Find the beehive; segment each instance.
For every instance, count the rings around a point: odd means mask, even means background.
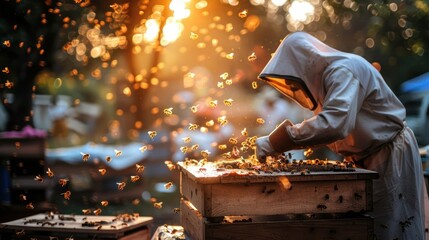
[[[276,236],[284,236],[285,231],[296,234],[302,239],[318,236],[322,239],[326,238],[333,239],[368,239],[372,237],[373,230],[372,219],[364,214],[372,210],[372,180],[378,177],[378,173],[359,168],[354,171],[329,171],[304,173],[278,172],[256,172],[251,170],[221,169],[193,166],[185,166],[180,162],[181,180],[182,210],[181,223],[192,239],[249,239],[247,234],[252,233],[252,239],[266,239],[266,234]],[[234,221],[224,221],[230,217],[238,219]],[[288,183],[286,187],[284,181]]]

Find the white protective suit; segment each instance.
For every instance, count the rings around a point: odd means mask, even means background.
[[[413,132],[405,124],[405,109],[401,103],[388,86],[376,68],[360,56],[339,51],[328,46],[309,34],[302,32],[295,32],[285,38],[259,76],[269,84],[304,107],[314,111],[314,116],[298,124],[286,120],[267,136],[258,138],[256,142],[258,160],[265,156],[296,149],[326,145],[333,151],[364,168],[378,172],[380,177],[373,182],[374,204],[373,216],[376,239],[424,239],[425,232],[424,215],[424,203],[425,193],[422,166],[417,144]]]

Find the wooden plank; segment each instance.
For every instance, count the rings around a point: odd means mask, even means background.
[[[312,182],[292,182],[292,188],[288,190],[284,190],[279,184],[275,183],[230,184],[213,184],[211,190],[211,198],[205,200],[210,203],[212,208],[207,208],[208,204],[205,204],[206,208],[197,209],[201,211],[205,217],[213,217],[233,215],[269,215],[297,213],[336,213],[352,211],[356,212],[373,210],[369,204],[366,184],[366,180],[354,181],[334,181]]]
[[[277,182],[279,177],[288,177],[290,181],[314,181],[337,180],[350,180],[373,179],[378,178],[378,173],[373,171],[357,168],[353,171],[342,172],[338,171],[330,171],[310,172],[309,174],[305,174],[286,172],[278,172],[268,173],[262,172],[258,173],[252,170],[224,169],[220,171],[214,167],[209,165],[207,167],[191,166],[184,166],[182,162],[179,162],[178,165],[181,171],[189,178],[199,183],[204,184],[227,183],[250,183],[273,182]]]
[[[190,238],[190,239],[197,240],[201,240],[205,239],[205,231],[204,222],[205,220],[199,211],[194,207],[192,205],[189,201],[185,200],[181,200],[181,226],[185,229],[186,233]]]
[[[188,177],[185,173],[181,172],[180,175],[180,191],[181,195],[191,202],[198,209],[204,209],[209,207],[204,198],[210,196],[210,190],[211,186],[209,185],[203,185],[196,182],[192,179]]]
[[[253,239],[257,240],[261,239],[271,239],[275,240],[280,239],[329,239],[373,239],[373,219],[361,214],[321,214],[269,216],[250,216],[225,217],[225,219],[238,219],[238,221],[212,222],[202,216],[200,212],[194,208],[187,200],[181,200],[181,224],[184,228],[187,236],[195,240],[210,239],[220,240],[233,239]],[[239,220],[244,219],[244,221]]]

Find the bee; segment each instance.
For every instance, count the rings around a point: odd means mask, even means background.
[[[176,168],[176,167],[173,163],[172,161],[165,161],[164,163],[166,164],[170,171]]]
[[[93,211],[94,215],[98,216],[99,215],[101,214],[102,210],[99,208]]]
[[[179,208],[175,208],[174,207],[173,212],[177,214],[178,213],[182,210]]]
[[[54,174],[49,167],[47,171],[46,172],[46,174],[49,175],[47,176],[51,178],[55,175]]]
[[[248,12],[247,8],[246,10],[244,10],[238,13],[238,15],[240,18],[244,18],[247,17]]]
[[[341,203],[343,202],[344,198],[341,194],[338,199],[338,202]]]
[[[82,155],[82,159],[85,163],[86,162],[89,160],[90,156],[90,155],[91,154],[87,153],[80,152],[80,154]]]
[[[330,197],[329,194],[326,194],[324,197],[325,200],[329,200]]]
[[[225,144],[220,144],[222,145],[218,145],[218,149],[223,150],[227,149],[227,145]]]
[[[136,175],[132,175],[134,176],[130,176],[131,180],[131,182],[137,182],[140,178],[140,176]]]
[[[190,38],[193,40],[199,39],[197,38],[199,37],[198,34],[191,32],[190,34]]]
[[[228,124],[228,119],[227,121],[226,116],[221,116],[223,117],[219,117],[218,120],[219,124],[222,126],[224,126]]]
[[[108,206],[109,202],[107,201],[101,201],[101,205],[104,207]]]
[[[262,125],[263,123],[264,125],[265,121],[263,118],[257,118],[256,121],[257,123]]]
[[[122,151],[115,149],[114,150],[116,158],[117,157],[121,156],[122,155]]]
[[[228,78],[229,74],[228,72],[225,72],[221,74],[220,77],[221,78],[224,80],[226,80]]]
[[[20,194],[19,197],[20,201],[26,201],[27,199],[26,195],[22,194]]]
[[[106,173],[108,171],[104,168],[101,168],[97,170],[99,171],[99,172],[103,177]]]
[[[155,208],[159,209],[163,207],[162,206],[163,202],[156,202],[153,204]]]
[[[252,87],[253,89],[257,89],[258,87],[258,85],[256,81],[252,81]]]
[[[34,207],[33,203],[29,202],[31,203],[29,203],[26,205],[26,209],[30,209],[30,210],[34,209]]]
[[[119,182],[121,183],[117,183],[118,187],[119,190],[123,190],[125,188],[126,184],[125,182]]]
[[[164,186],[166,190],[167,188],[167,190],[171,188],[173,185],[173,183],[171,182],[166,183]]]
[[[70,200],[71,195],[71,191],[67,191],[63,193],[60,194],[63,195],[64,199],[69,200]]]
[[[16,236],[21,237],[25,235],[25,232],[23,228],[22,230],[19,230],[18,232],[18,230],[15,232]]]
[[[257,58],[256,54],[254,53],[256,52],[252,52],[252,54],[248,56],[248,61],[251,62],[255,61]]]
[[[217,100],[213,100],[209,102],[209,106],[212,108],[213,108],[217,107],[218,101]]]
[[[228,59],[231,60],[234,59],[234,53],[229,53],[225,56],[227,60]]]
[[[237,144],[238,142],[237,138],[235,138],[231,137],[230,139],[229,137],[229,143],[233,144]]]
[[[204,150],[200,152],[201,156],[204,158],[208,158],[208,157],[210,153],[208,150]]]
[[[144,152],[149,148],[146,146],[142,146],[138,149],[142,152]]]
[[[248,137],[248,133],[246,128],[245,128],[241,131],[241,135],[246,137],[247,135]]]
[[[232,156],[236,158],[238,158],[240,156],[240,152],[237,146],[234,146],[231,152]]]
[[[217,87],[222,89],[223,87],[224,89],[224,82],[218,82],[217,85]]]
[[[198,144],[195,144],[191,146],[191,150],[194,151],[198,150],[199,146]]]
[[[106,156],[105,159],[107,162],[111,162],[111,157],[110,156]]]
[[[182,146],[184,147],[180,147],[180,151],[183,153],[187,153],[189,149],[188,148],[187,146]]]
[[[189,123],[189,125],[188,129],[192,131],[193,130],[199,129],[198,128],[199,126],[197,124]]]
[[[45,181],[44,180],[42,176],[38,175],[36,176],[35,176],[34,180],[41,182]]]
[[[225,83],[228,85],[232,85],[232,79],[229,79],[225,80]]]
[[[151,139],[154,139],[156,137],[157,133],[156,131],[148,131],[148,134]]]
[[[211,127],[214,126],[215,123],[214,120],[210,120],[205,123],[205,124],[207,127]]]
[[[307,157],[309,157],[312,153],[313,155],[313,150],[310,148],[306,149],[304,152],[304,156]]]
[[[185,142],[183,143],[188,143],[192,140],[191,139],[190,137],[186,137],[181,139]]]
[[[171,108],[167,108],[163,110],[164,114],[166,114],[168,116],[172,115],[173,113],[172,109],[173,110],[172,106]]]
[[[135,164],[136,168],[136,170],[139,174],[140,173],[144,172],[145,168],[144,166],[139,164]]]
[[[317,209],[322,210],[328,209],[327,208],[327,206],[322,204],[318,204],[320,205],[317,205]]]
[[[89,209],[82,209],[83,214],[85,214],[86,215],[91,213],[91,210]]]
[[[224,101],[224,105],[228,106],[228,107],[232,106],[232,104],[234,100],[230,98],[225,100]]]
[[[190,108],[193,113],[196,113],[198,110],[198,106],[200,105],[193,105],[195,106],[191,106],[191,108]]]

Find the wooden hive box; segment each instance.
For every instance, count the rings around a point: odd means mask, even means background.
[[[181,218],[182,224],[189,235],[197,239],[229,239],[218,236],[229,236],[233,239],[245,239],[244,235],[239,235],[245,232],[257,232],[264,236],[269,233],[263,229],[270,229],[271,234],[283,234],[287,230],[301,236],[306,233],[314,238],[315,234],[326,232],[321,239],[335,233],[339,237],[347,239],[369,239],[373,232],[372,219],[360,213],[372,211],[372,180],[379,176],[376,172],[360,169],[344,172],[316,172],[303,175],[298,173],[293,174],[289,172],[257,173],[246,170],[219,170],[194,166],[185,166],[180,162],[180,191],[183,198],[181,202],[182,213]],[[252,216],[252,221],[248,222],[239,221],[232,224],[224,224],[225,216]],[[292,216],[301,216],[308,214],[314,217],[305,219],[293,217],[284,218],[279,221],[278,216]],[[285,182],[289,184],[287,188],[279,182]]]

